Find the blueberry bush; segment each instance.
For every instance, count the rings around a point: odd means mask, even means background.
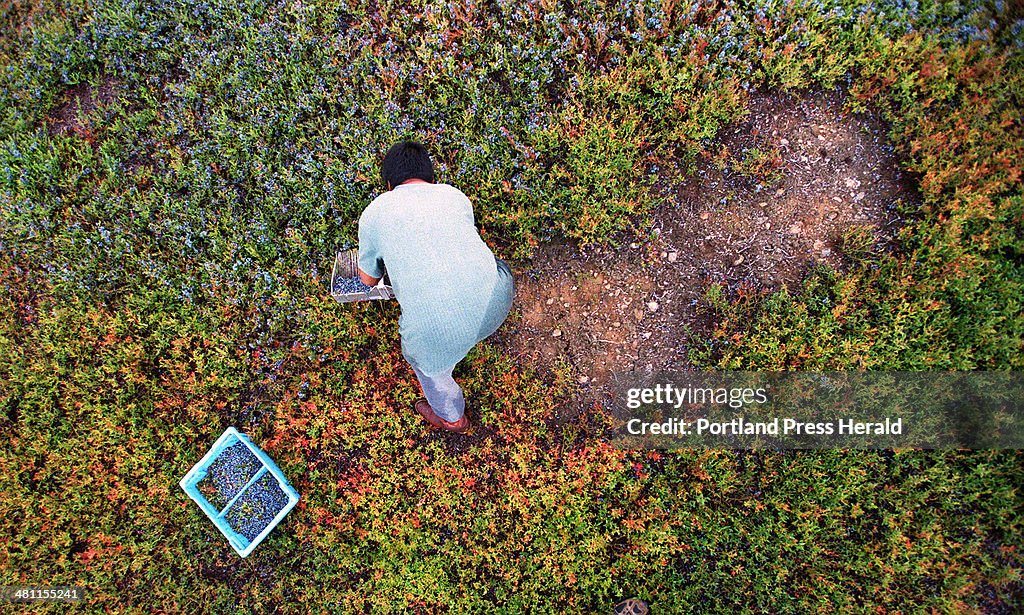
[[[609,244],[644,236],[660,168],[691,165],[726,124],[744,116],[752,91],[844,88],[852,110],[877,109],[891,125],[890,138],[918,179],[924,205],[907,211],[898,251],[877,254],[852,232],[844,244],[858,248],[851,270],[812,269],[799,290],[752,294],[713,284],[702,305],[714,333],[691,349],[696,366],[711,369],[1021,369],[1024,365],[1024,197],[1021,193],[1024,19],[1015,3],[867,0],[559,2],[555,0],[368,1],[304,0],[11,0],[0,5],[0,422],[0,585],[83,585],[87,612],[600,613],[628,594],[648,599],[655,612],[1013,612],[1021,609],[1022,458],[1016,451],[749,451],[627,452],[607,444],[607,416],[596,406],[567,423],[554,418],[574,395],[570,378],[540,376],[484,342],[457,368],[479,428],[469,438],[429,432],[409,408],[418,388],[400,353],[394,302],[337,305],[326,289],[336,248],[354,241],[359,212],[380,190],[378,157],[395,139],[415,136],[434,151],[439,177],[472,197],[482,234],[499,254],[514,261],[554,238]],[[253,555],[241,561],[176,483],[229,424],[247,433],[277,461],[303,498]],[[751,172],[771,166],[771,151],[747,159]]]

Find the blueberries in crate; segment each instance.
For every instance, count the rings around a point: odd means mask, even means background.
[[[193,466],[179,482],[179,486],[195,501],[236,552],[243,558],[250,554],[270,532],[270,528],[283,518],[298,501],[299,495],[272,459],[244,434],[240,433],[233,427],[228,427],[202,459]]]
[[[270,472],[266,472],[255,482],[235,501],[227,512],[225,518],[233,530],[242,535],[251,542],[269,525],[280,511],[287,505],[289,500],[287,496],[282,490],[277,480]]]
[[[358,277],[354,277],[350,278],[340,278],[335,281],[333,292],[335,294],[365,293],[372,290],[372,287],[363,284]]]
[[[203,495],[217,510],[222,509],[246,484],[263,465],[258,459],[243,443],[237,442],[224,449],[209,467],[207,475],[196,485]]]

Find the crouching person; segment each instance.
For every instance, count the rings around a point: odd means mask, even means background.
[[[453,186],[435,183],[433,166],[426,148],[414,141],[401,141],[389,149],[382,162],[382,175],[387,191],[370,202],[359,219],[359,276],[365,284],[373,286],[386,271],[402,313],[399,322],[402,353],[415,372],[426,398],[415,402],[415,410],[432,426],[462,433],[469,429],[463,392],[452,376],[453,370],[475,344],[495,332],[510,312],[514,291],[511,271],[504,261],[497,259],[478,234],[469,198]]]

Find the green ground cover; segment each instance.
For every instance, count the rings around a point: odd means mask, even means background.
[[[542,379],[485,342],[458,369],[481,427],[470,439],[427,432],[409,409],[417,388],[397,344],[397,304],[335,305],[326,293],[334,248],[355,238],[358,213],[379,190],[377,157],[396,138],[415,135],[435,151],[440,177],[473,197],[484,236],[503,257],[519,260],[552,236],[611,243],[643,235],[658,169],[692,162],[759,89],[846,88],[854,109],[875,108],[892,124],[891,140],[919,181],[923,205],[907,212],[897,254],[876,253],[851,240],[859,265],[845,273],[813,269],[800,289],[768,295],[714,286],[703,305],[715,332],[692,352],[699,367],[757,369],[1021,369],[1024,365],[1024,197],[1021,193],[1024,24],[1011,3],[856,2],[724,3],[493,1],[489,2],[7,2],[0,4],[0,395],[0,584],[76,584],[88,587],[87,612],[601,612],[624,595],[640,595],[660,613],[855,611],[1013,612],[1022,608],[1020,458],[1018,452],[622,452],[607,444],[600,407],[565,425],[551,418],[575,386],[569,378]],[[303,497],[296,509],[248,559],[240,560],[176,482],[229,424],[249,433],[279,464]]]

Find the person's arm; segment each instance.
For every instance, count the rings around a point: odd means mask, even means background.
[[[371,218],[364,213],[360,218],[358,231],[359,247],[359,253],[357,271],[361,282],[368,286],[375,286],[383,276],[384,262],[379,250],[377,234]]]

